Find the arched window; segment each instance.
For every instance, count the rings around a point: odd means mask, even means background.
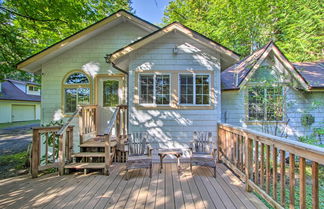
[[[86,105],[90,104],[90,97],[91,85],[89,77],[84,73],[82,72],[74,72],[67,74],[67,75],[63,81],[63,85],[64,105],[64,112],[67,113],[73,113],[76,109],[78,105]]]

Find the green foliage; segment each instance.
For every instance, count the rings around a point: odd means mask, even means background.
[[[164,14],[165,16],[163,20],[165,24],[178,21],[193,29],[234,50],[244,56],[248,55],[257,48],[265,44],[270,40],[274,40],[280,48],[291,61],[297,61],[316,60],[321,59],[323,38],[322,34],[323,28],[323,6],[319,0],[285,0],[281,1],[273,0],[257,0],[253,1],[247,0],[173,0],[166,8]]]
[[[28,158],[28,154],[26,151],[18,153],[7,155],[0,156],[0,179],[5,178],[16,175],[22,170],[24,170],[28,168],[29,166]],[[23,172],[21,173],[26,173],[27,171]]]
[[[58,0],[54,1],[50,0],[35,0],[31,1],[21,0],[5,0],[0,2],[0,80],[4,78],[4,74],[8,78],[20,79],[25,80],[29,80],[32,75],[15,70],[15,65],[23,59],[43,49],[99,20],[120,9],[123,9],[131,11],[130,0]]]
[[[309,114],[303,114],[301,118],[301,123],[305,128],[309,128],[315,121],[315,117],[311,114],[307,113]]]
[[[318,140],[312,135],[308,136],[302,136],[298,137],[298,141],[309,144],[316,145],[318,142]]]

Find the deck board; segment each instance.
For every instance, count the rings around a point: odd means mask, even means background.
[[[192,209],[211,208],[267,208],[256,196],[251,193],[247,193],[244,189],[244,184],[226,167],[222,164],[217,164],[217,179],[213,178],[213,172],[210,168],[200,167],[193,167],[193,176],[191,173],[188,164],[182,164],[182,169],[178,172],[176,164],[166,163],[161,173],[158,172],[158,164],[153,164],[153,176],[149,179],[149,170],[145,169],[131,170],[129,181],[125,179],[124,164],[114,164],[110,176],[95,174],[78,175],[74,174],[59,176],[53,174],[45,175],[36,179],[32,179],[28,176],[18,177],[0,181],[0,208],[98,208],[98,209],[105,208],[143,208],[147,209],[160,208]]]

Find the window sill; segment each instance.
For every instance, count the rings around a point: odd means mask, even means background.
[[[136,109],[143,110],[210,110],[214,109],[214,106],[212,105],[151,105],[137,104],[135,105]]]

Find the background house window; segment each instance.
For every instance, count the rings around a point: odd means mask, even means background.
[[[180,92],[180,104],[190,104],[205,105],[209,105],[210,95],[209,87],[210,83],[210,75],[199,75],[180,74],[179,78]]]
[[[39,87],[35,86],[28,86],[28,90],[31,91],[38,91],[39,89]]]
[[[119,81],[115,80],[106,80],[108,81],[104,81],[103,86],[103,106],[108,107],[113,107],[118,105],[119,103],[118,88],[119,90]]]
[[[78,72],[70,75],[65,79],[63,87],[64,91],[64,109],[65,113],[71,113],[75,111],[78,105],[86,105],[90,104],[90,83],[88,77],[83,73]]]
[[[253,121],[283,121],[283,91],[282,87],[257,87],[253,87],[249,88],[248,93],[248,120]]]
[[[145,104],[157,104],[162,105],[171,103],[170,102],[170,75],[140,75],[139,79],[140,87],[140,91],[139,95],[140,99],[140,103]]]

